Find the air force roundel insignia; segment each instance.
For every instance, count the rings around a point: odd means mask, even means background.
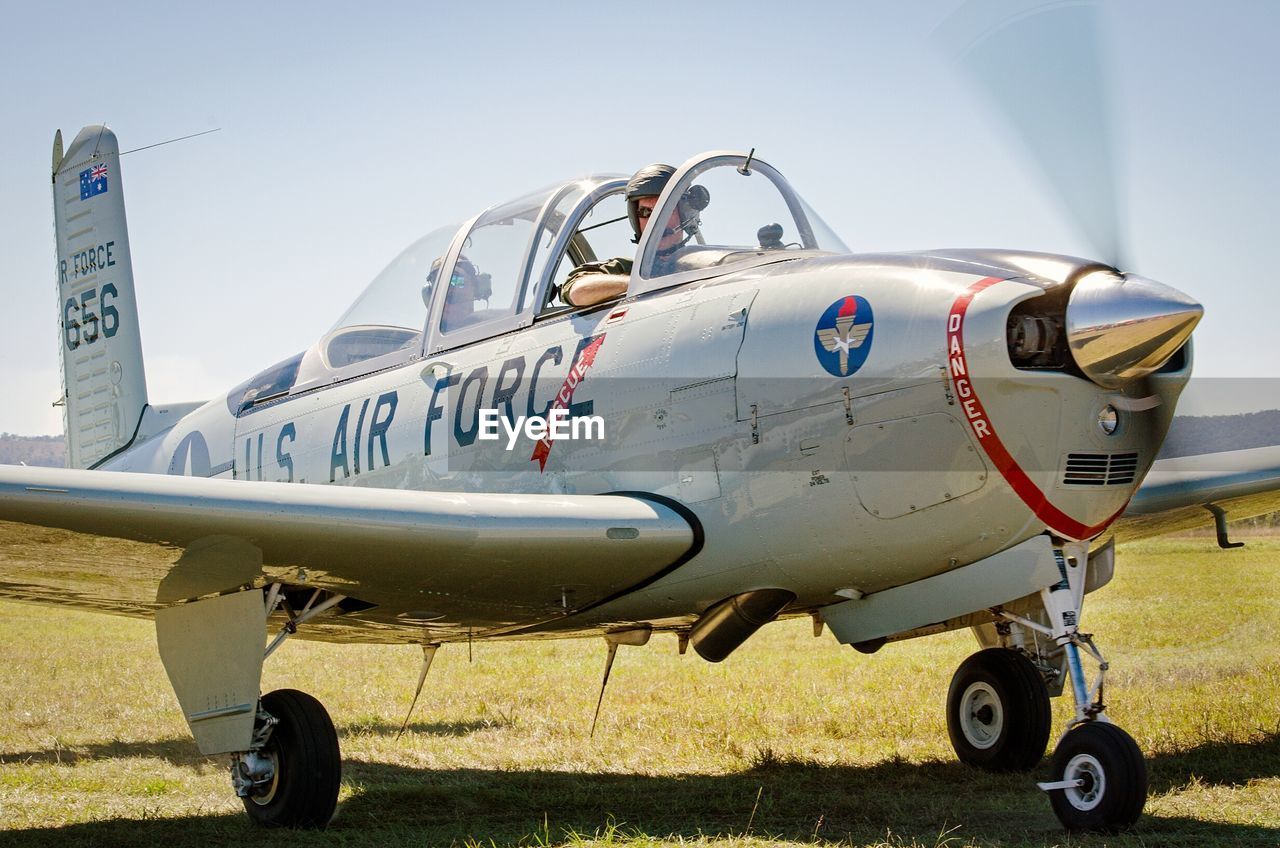
[[[859,370],[869,355],[873,338],[873,313],[869,302],[861,296],[849,295],[829,305],[815,326],[814,347],[818,361],[826,371],[837,377],[846,377]]]

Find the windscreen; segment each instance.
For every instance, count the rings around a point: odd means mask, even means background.
[[[642,277],[656,277],[713,266],[721,267],[744,261],[783,255],[789,251],[819,251],[848,252],[846,247],[798,196],[776,171],[763,163],[746,164],[746,157],[716,156],[687,171],[660,210],[656,210],[646,227],[662,226],[661,234],[649,235],[641,272]]]
[[[459,226],[455,224],[436,229],[414,242],[393,260],[369,285],[333,326],[330,332],[345,327],[364,325],[375,325],[405,328],[420,332],[425,325],[427,310],[430,298],[430,278],[433,263],[443,256]]]
[[[468,235],[450,275],[449,286],[441,316],[441,331],[447,333],[466,327],[514,315],[518,309],[529,272],[528,261],[532,250],[545,239],[553,239],[559,226],[554,217],[539,227],[542,211],[558,190],[558,186],[539,191],[491,210],[479,218]]]

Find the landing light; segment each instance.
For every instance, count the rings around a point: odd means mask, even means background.
[[[445,618],[447,614],[439,612],[424,610],[414,610],[401,613],[397,615],[399,619],[410,622],[418,622],[422,623],[436,621]]]
[[[1098,415],[1098,424],[1103,433],[1109,436],[1114,434],[1118,427],[1118,412],[1114,406],[1107,404],[1101,410]]]

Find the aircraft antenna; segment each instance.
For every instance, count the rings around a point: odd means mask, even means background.
[[[98,153],[102,137],[106,131],[106,125],[104,121],[100,126],[99,132],[95,140],[94,150],[91,155],[91,159],[98,157]]]
[[[220,131],[222,128],[214,128],[208,130],[148,145],[122,152],[121,156],[181,141],[201,136]]]
[[[610,640],[607,642],[608,648],[608,653],[599,695],[589,735],[589,738],[593,738],[606,687],[609,680],[611,671],[618,649],[618,642]]]
[[[423,663],[418,680],[416,689],[408,712],[402,726],[396,736],[397,740],[402,736],[406,729],[422,690],[429,670],[437,650],[441,647],[439,643],[423,643]]]
[[[647,644],[651,634],[651,627],[646,626],[610,632],[603,634],[608,648],[608,653],[602,681],[589,736],[593,737],[597,723],[604,695],[619,645],[624,644],[636,646]]]

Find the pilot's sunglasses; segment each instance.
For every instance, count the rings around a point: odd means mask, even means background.
[[[467,282],[467,278],[463,275],[455,271],[451,276],[449,283],[450,287],[456,288],[465,286]]]
[[[653,207],[637,207],[637,217],[641,219],[646,219],[650,218],[653,212]]]

